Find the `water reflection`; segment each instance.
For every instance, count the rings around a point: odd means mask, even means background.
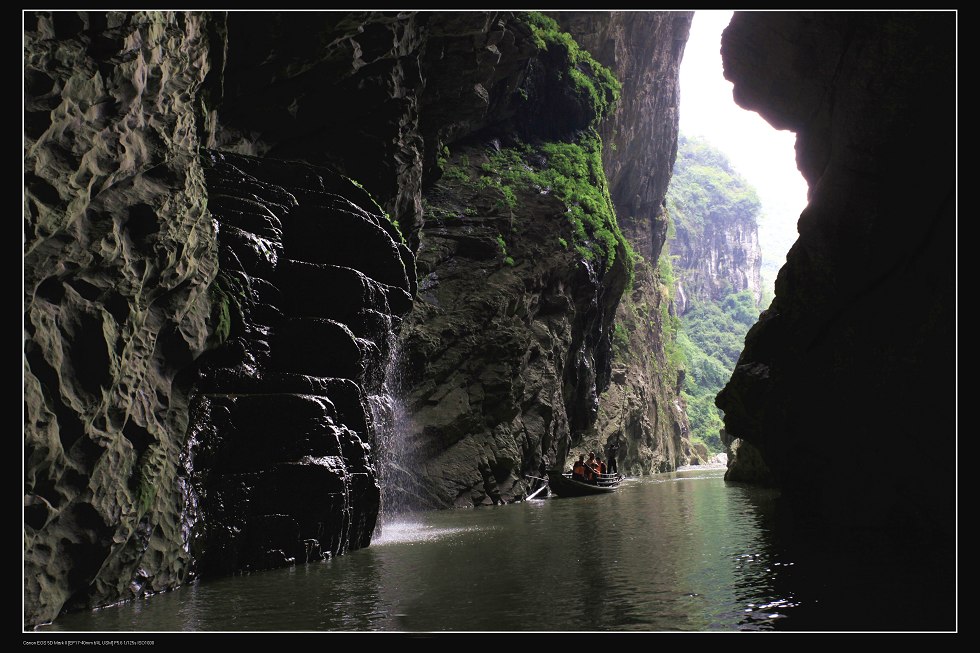
[[[464,532],[482,530],[477,527],[438,528],[420,521],[395,521],[389,523],[379,537],[372,539],[372,547],[376,548],[388,544],[425,542],[439,539]]]
[[[390,524],[372,546],[323,563],[215,580],[190,586],[143,601],[63,617],[51,628],[87,630],[464,630],[706,630],[769,629],[796,604],[793,595],[775,586],[775,572],[792,562],[779,556],[768,527],[774,494],[765,490],[725,485],[719,472],[696,470],[625,483],[616,494],[466,510],[442,511],[405,516]]]

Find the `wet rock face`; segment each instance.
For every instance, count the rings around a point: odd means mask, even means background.
[[[693,14],[688,12],[562,12],[556,17],[578,42],[615,73],[623,86],[619,109],[602,122],[601,131],[605,145],[603,161],[620,226],[642,260],[636,264],[634,285],[623,296],[614,318],[624,337],[613,350],[612,372],[608,389],[601,396],[597,424],[572,450],[573,456],[595,450],[605,460],[615,451],[619,469],[634,474],[666,472],[699,459],[687,440],[688,422],[679,398],[677,379],[670,376],[664,351],[661,303],[667,301],[656,276],[656,264],[666,238],[667,220],[662,207],[677,150],[679,88],[678,73]]]
[[[213,142],[218,123],[211,100],[220,100],[227,48],[235,38],[222,16],[175,13],[42,13],[25,17],[26,140],[25,271],[25,620],[29,624],[52,619],[62,610],[89,607],[175,587],[191,577],[313,560],[369,543],[378,509],[373,422],[365,406],[383,382],[390,338],[416,290],[413,254],[367,193],[337,174],[308,166],[209,153],[202,164],[198,130]]]
[[[952,108],[954,101],[954,15],[945,14],[737,14],[722,40],[726,76],[735,82],[735,99],[779,127],[798,131],[797,161],[810,186],[810,202],[799,221],[800,235],[776,281],[776,301],[750,332],[732,380],[718,398],[729,434],[750,442],[761,454],[801,518],[896,529],[908,534],[930,532],[944,539],[953,529],[954,367],[954,320],[955,141]],[[857,444],[875,449],[875,464],[855,472],[852,459],[832,453]],[[917,469],[929,469],[930,482],[924,483],[908,468],[909,453],[913,451]]]
[[[209,331],[207,287],[217,270],[217,253],[197,151],[195,95],[207,71],[206,16],[178,13],[111,13],[42,12],[25,14],[25,252],[24,256],[25,354],[25,619],[28,624],[53,619],[64,606],[89,605],[174,586],[188,574],[189,556],[181,546],[183,489],[177,478],[178,456],[185,428],[187,382],[178,375],[204,348]]]
[[[401,426],[402,448],[411,452],[414,474],[401,474],[390,480],[415,504],[426,506],[475,506],[510,501],[526,493],[525,474],[540,475],[542,466],[550,467],[564,460],[573,433],[582,431],[594,422],[603,373],[600,352],[625,275],[622,264],[601,276],[575,253],[556,246],[559,237],[572,238],[563,203],[547,193],[519,192],[514,210],[501,205],[496,189],[468,192],[459,186],[439,184],[426,198],[444,211],[431,211],[426,219],[419,256],[420,298],[402,333],[403,396],[409,419]],[[456,157],[469,157],[478,170],[480,150],[460,150]]]
[[[378,442],[366,397],[381,392],[392,333],[412,305],[415,278],[414,261],[394,227],[363,190],[333,171],[306,165],[209,151],[203,156],[211,211],[217,225],[221,270],[213,290],[216,335],[223,342],[200,359],[191,408],[192,419],[181,461],[195,500],[190,545],[202,576],[313,561],[369,544],[381,500],[374,454]]]

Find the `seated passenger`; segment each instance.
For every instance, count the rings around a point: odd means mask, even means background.
[[[586,481],[595,484],[598,484],[598,476],[600,468],[594,452],[590,452],[588,461],[586,463]]]
[[[585,458],[584,454],[579,456],[579,460],[574,463],[572,470],[572,477],[574,480],[585,481],[586,479],[587,468],[584,460]]]

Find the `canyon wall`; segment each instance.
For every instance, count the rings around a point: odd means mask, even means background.
[[[875,528],[931,540],[930,552],[951,550],[955,525],[955,396],[956,254],[955,13],[748,13],[737,14],[724,35],[722,53],[738,104],[758,112],[776,127],[797,132],[797,163],[809,185],[809,203],[799,219],[799,237],[776,281],[776,299],[748,334],[743,353],[728,385],[717,398],[729,435],[754,448],[772,472],[798,523],[832,523],[854,528]],[[873,450],[873,464],[866,465],[848,453],[860,448]],[[950,557],[941,556],[936,579],[948,579]],[[740,479],[738,456],[727,477]]]
[[[28,12],[25,16],[24,396],[25,402],[24,598],[26,623],[52,619],[63,608],[110,601],[145,588],[170,588],[186,579],[191,561],[182,547],[187,489],[177,476],[188,418],[189,365],[205,349],[212,334],[208,289],[218,270],[217,238],[207,208],[204,173],[198,155],[199,91],[208,72],[208,15],[149,12],[123,13]]]
[[[620,469],[636,473],[669,470],[704,456],[690,444],[666,327],[677,312],[657,264],[668,226],[662,205],[676,148],[677,70],[690,22],[689,12],[517,14],[492,12],[41,12],[25,14],[24,477],[25,626],[49,620],[61,613],[173,588],[192,578],[317,560],[369,543],[384,498],[426,506],[475,505],[514,500],[534,486],[529,477],[582,451],[618,445]],[[726,68],[739,102],[798,134],[798,162],[812,189],[797,243],[777,281],[777,299],[752,331],[731,382],[719,398],[729,433],[770,467],[799,518],[910,529],[947,545],[954,520],[955,157],[953,23],[949,14],[754,14],[737,15],[724,40]],[[875,467],[855,475],[848,451],[875,442]],[[935,478],[925,485],[911,475],[912,458]]]
[[[755,303],[760,303],[762,296],[761,265],[762,261],[757,222],[762,207],[756,193],[738,173],[724,154],[702,139],[682,137],[681,150],[674,168],[673,184],[670,195],[674,233],[669,242],[671,255],[677,257],[672,265],[676,274],[676,306],[678,314],[685,315],[692,302],[706,301],[721,302],[728,294],[749,291]]]
[[[315,560],[369,543],[381,502],[381,484],[424,505],[468,505],[516,499],[529,489],[525,474],[555,464],[597,434],[601,394],[613,380],[611,335],[618,303],[635,265],[612,208],[630,206],[640,224],[625,231],[654,260],[664,225],[658,211],[674,151],[676,69],[690,16],[618,14],[579,31],[613,39],[626,85],[623,114],[612,114],[620,85],[547,16],[488,12],[209,13],[205,12],[36,12],[25,16],[25,624],[50,620],[62,612],[170,589],[193,578]],[[626,461],[642,472],[688,459],[679,435],[682,416],[659,376],[640,379],[637,392],[663,393],[658,411],[636,398]],[[620,148],[647,137],[653,144],[633,157],[643,176],[617,164],[602,139]],[[416,450],[418,467],[378,459],[397,440]],[[631,125],[647,109],[665,112],[668,121]],[[652,28],[657,36],[650,48],[639,37]]]
[[[635,475],[671,471],[680,465],[698,462],[708,455],[706,450],[695,451],[689,442],[687,417],[679,396],[682,379],[664,350],[670,337],[665,326],[675,312],[667,283],[658,273],[658,261],[669,231],[664,201],[678,147],[679,68],[694,12],[561,12],[559,22],[602,63],[611,68],[624,85],[618,109],[600,123],[604,143],[603,162],[621,228],[637,254],[633,283],[625,292],[617,310],[610,383],[600,399],[597,423],[572,450],[573,455],[595,450],[606,461],[615,451],[619,470]]]

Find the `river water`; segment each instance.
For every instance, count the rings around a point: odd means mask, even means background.
[[[550,499],[488,508],[436,511],[403,516],[388,524],[370,547],[325,562],[196,583],[168,593],[91,612],[64,615],[44,630],[111,631],[583,631],[683,631],[803,629],[889,629],[889,619],[897,629],[917,628],[908,616],[920,613],[921,595],[909,605],[887,599],[907,583],[892,582],[894,565],[907,562],[890,560],[880,572],[860,555],[842,554],[850,563],[842,567],[804,555],[786,553],[772,530],[777,491],[724,483],[722,470],[692,470],[627,481],[616,493],[591,497]]]

